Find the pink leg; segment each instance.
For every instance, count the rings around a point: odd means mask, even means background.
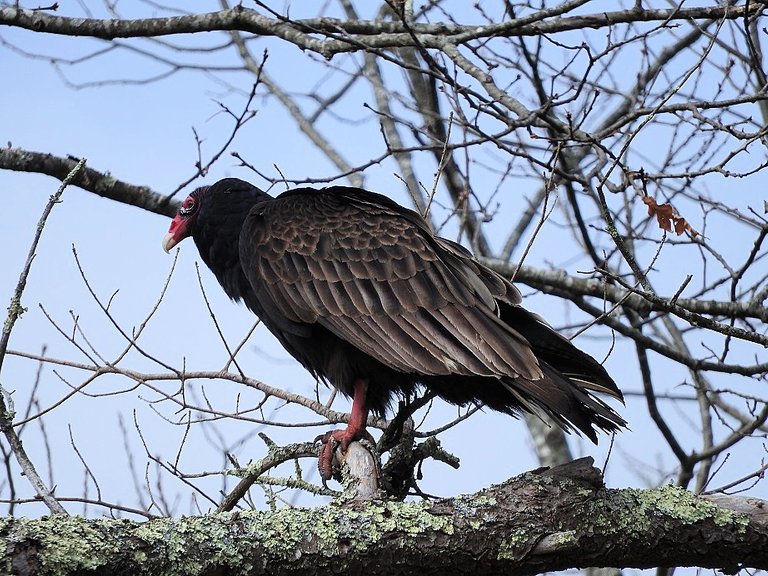
[[[368,383],[365,379],[357,378],[354,383],[352,407],[348,424],[345,429],[328,432],[322,439],[323,446],[320,453],[318,464],[318,468],[322,478],[326,480],[331,479],[333,472],[333,456],[336,446],[340,445],[343,451],[353,442],[365,436],[368,412],[366,406],[365,408]]]

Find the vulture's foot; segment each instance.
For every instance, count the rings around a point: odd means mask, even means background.
[[[339,445],[344,452],[353,441],[366,437],[375,445],[375,441],[366,430],[368,411],[366,404],[368,381],[362,378],[356,378],[353,384],[353,402],[347,427],[343,430],[336,430],[326,433],[322,439],[323,446],[320,452],[318,467],[321,476],[325,482],[333,476],[333,457],[335,449]]]
[[[322,446],[318,460],[318,469],[323,480],[326,481],[333,477],[333,462],[335,450],[340,447],[344,453],[351,443],[357,440],[366,439],[373,445],[375,445],[375,440],[365,428],[356,429],[349,425],[345,429],[329,431],[321,438]]]

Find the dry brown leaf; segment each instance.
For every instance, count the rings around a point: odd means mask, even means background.
[[[648,215],[656,217],[660,229],[670,232],[674,229],[675,233],[679,235],[686,233],[692,238],[698,236],[699,232],[692,228],[685,218],[675,215],[675,210],[671,204],[667,203],[659,205],[653,197],[649,196],[643,196],[642,201],[648,206]]]

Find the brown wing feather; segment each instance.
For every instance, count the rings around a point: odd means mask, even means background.
[[[447,240],[434,238],[423,222],[402,210],[347,194],[342,192],[312,191],[283,195],[250,214],[241,234],[241,262],[260,300],[274,307],[285,321],[299,323],[317,322],[339,337],[395,370],[418,375],[474,375],[542,379],[542,371],[526,340],[498,318],[497,297],[512,304],[520,300],[517,290],[493,272],[478,265],[462,247]]]

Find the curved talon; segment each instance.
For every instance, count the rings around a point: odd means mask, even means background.
[[[354,432],[347,428],[343,430],[333,430],[326,433],[322,438],[322,445],[318,461],[318,469],[323,480],[327,482],[333,475],[333,463],[334,453],[337,446],[341,447],[342,451],[346,451],[349,445],[352,441],[356,440]]]
[[[335,449],[333,436],[331,430],[321,437],[322,447],[319,454],[318,461],[318,470],[322,479],[324,484],[328,480],[333,476],[333,458]]]
[[[334,453],[337,447],[340,447],[344,453],[351,443],[357,440],[365,439],[375,446],[375,440],[367,430],[356,430],[348,428],[341,430],[332,430],[323,435],[321,440],[322,446],[318,459],[318,470],[324,482],[333,477],[333,463]]]

